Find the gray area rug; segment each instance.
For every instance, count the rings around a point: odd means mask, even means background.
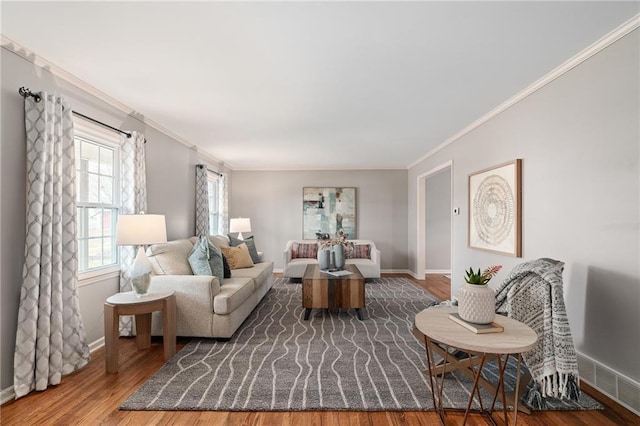
[[[414,315],[434,303],[436,299],[404,278],[382,278],[366,285],[367,308],[364,321],[358,320],[354,310],[313,310],[310,320],[304,322],[300,284],[288,284],[286,279],[277,279],[272,289],[229,341],[223,342],[210,339],[193,339],[120,406],[125,410],[210,410],[233,411],[322,410],[392,411],[397,410],[433,410],[428,377],[425,373],[425,347],[411,334]],[[472,382],[462,373],[447,375],[444,392],[445,406],[455,408],[465,408]],[[562,402],[548,409],[599,409],[599,404],[583,393],[581,404]],[[496,370],[494,366],[486,366],[487,376],[492,380]],[[515,378],[512,374],[506,380],[515,383]],[[483,401],[491,400],[488,394],[483,396]]]

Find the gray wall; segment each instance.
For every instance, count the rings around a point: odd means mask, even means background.
[[[639,204],[640,182],[639,166],[640,116],[639,94],[640,58],[639,29],[631,33],[465,136],[409,170],[409,240],[411,266],[415,271],[416,249],[416,198],[417,176],[449,160],[453,160],[453,204],[462,207],[462,214],[454,217],[452,273],[453,292],[463,283],[463,269],[502,263],[505,269],[491,283],[494,288],[518,262],[543,257],[557,258],[565,262],[564,293],[574,340],[579,351],[635,380],[640,380],[640,338],[640,253]],[[467,174],[516,158],[523,158],[523,257],[518,259],[467,248]]]
[[[118,128],[142,131],[146,135],[148,212],[166,215],[168,238],[173,239],[194,235],[195,221],[195,168],[200,156],[194,151],[164,134],[144,124],[142,116],[128,116],[40,67],[2,47],[1,51],[1,103],[2,107],[0,157],[1,164],[0,179],[1,190],[0,225],[1,248],[0,255],[0,272],[1,276],[0,295],[1,316],[0,343],[0,388],[5,389],[13,384],[13,359],[24,255],[25,209],[25,151],[24,102],[17,92],[19,86],[25,86],[34,91],[57,91],[65,96],[74,109]],[[79,288],[81,310],[89,344],[103,336],[103,304],[106,297],[117,292],[118,278],[106,278]]]
[[[451,265],[451,167],[447,168],[427,177],[425,183],[425,234],[426,238],[425,243],[425,271],[450,271]]]
[[[230,190],[230,217],[249,217],[251,221],[258,249],[265,252],[265,258],[275,261],[274,269],[283,269],[283,251],[288,240],[302,238],[302,188],[306,186],[349,187],[356,187],[358,231],[358,238],[373,240],[381,252],[381,269],[407,269],[407,176],[407,170],[373,170],[361,171],[233,171],[233,184]]]

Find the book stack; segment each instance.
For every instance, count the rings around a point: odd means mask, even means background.
[[[487,324],[478,324],[466,321],[460,317],[458,313],[449,313],[449,318],[460,325],[477,334],[496,333],[503,332],[504,330],[503,326],[495,322]]]
[[[352,272],[345,270],[337,270],[335,271],[327,270],[326,273],[331,275],[340,277],[341,276],[347,276],[352,274]]]

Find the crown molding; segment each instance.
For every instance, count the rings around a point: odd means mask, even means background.
[[[414,162],[408,165],[406,169],[411,169],[438,152],[495,117],[520,101],[544,87],[620,39],[636,29],[640,26],[640,14],[638,14],[586,48],[582,51],[559,66],[518,93],[447,139]]]
[[[93,96],[110,106],[137,120],[146,125],[155,129],[197,152],[200,157],[220,165],[224,163],[211,154],[202,150],[194,144],[157,122],[136,111],[76,76],[58,66],[45,58],[40,56],[2,34],[0,34],[1,47],[21,57],[34,65],[39,67],[57,77],[63,79],[71,84]],[[234,170],[227,164],[223,165],[232,170]]]

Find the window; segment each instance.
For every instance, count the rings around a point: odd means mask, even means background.
[[[218,196],[219,192],[218,185],[218,175],[214,173],[208,172],[208,193],[209,215],[209,233],[212,235],[218,234]]]
[[[81,122],[75,121],[76,174],[77,210],[78,272],[85,272],[118,265],[118,251],[116,243],[116,229],[119,201],[119,141],[117,135],[105,131],[100,128]]]

